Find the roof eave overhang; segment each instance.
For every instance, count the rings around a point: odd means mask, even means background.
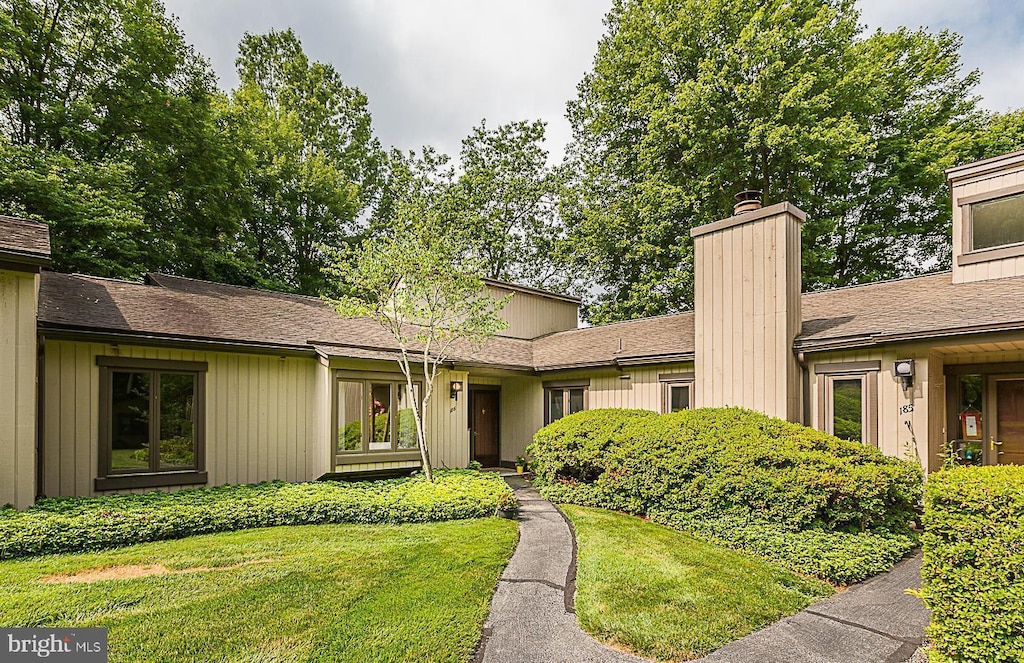
[[[564,364],[536,366],[537,372],[547,372],[563,370],[594,368],[619,368],[631,366],[672,363],[677,362],[686,362],[694,360],[694,352],[677,353],[624,357],[598,361],[587,361]]]
[[[52,262],[49,255],[31,252],[24,252],[8,249],[0,249],[0,268],[5,269],[11,269],[23,271],[38,272],[41,268],[51,266]]]
[[[799,352],[819,352],[867,347],[891,343],[908,342],[994,333],[1017,332],[1024,331],[1024,321],[1010,324],[1003,323],[975,326],[890,334],[879,333],[830,339],[818,339],[797,340],[794,344],[794,351]]]
[[[112,330],[97,329],[39,323],[37,329],[39,335],[49,339],[81,341],[102,343],[167,347],[256,354],[268,354],[280,356],[315,357],[317,352],[312,347],[216,339]]]

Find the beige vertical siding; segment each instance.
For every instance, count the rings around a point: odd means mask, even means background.
[[[532,441],[534,433],[543,426],[543,395],[542,380],[534,377],[502,378],[500,401],[500,437],[502,461],[513,462],[518,455],[525,455],[526,448]]]
[[[1024,275],[1024,256],[1020,256],[975,263],[962,266],[958,264],[958,258],[965,252],[965,227],[963,209],[958,203],[959,199],[1024,184],[1024,166],[1017,166],[1001,171],[987,174],[955,183],[952,189],[953,205],[952,209],[953,231],[953,282],[958,283],[987,280],[1012,276]]]
[[[463,371],[440,370],[438,374],[432,398],[427,407],[427,437],[433,465],[438,467],[463,468],[468,465],[470,458],[470,438],[468,424],[468,397],[465,388],[468,384],[469,373]],[[457,400],[451,399],[449,386],[452,381],[463,382],[464,390]]]
[[[206,377],[206,465],[210,485],[260,482],[274,479],[297,481],[316,479],[330,470],[331,461],[318,405],[324,399],[322,367],[315,359],[127,346],[113,347],[104,344],[47,340],[45,346],[44,453],[45,457],[44,490],[48,496],[93,495],[93,480],[98,476],[99,372],[95,357],[116,355],[135,358],[209,362]]]
[[[31,505],[36,495],[36,442],[37,364],[36,315],[39,278],[37,274],[0,270],[0,389],[4,390],[0,402],[0,506],[8,504],[21,508]]]
[[[696,405],[701,406],[745,406],[794,421],[800,417],[800,370],[792,351],[792,344],[800,329],[800,240],[799,219],[787,211],[695,237],[695,283]]]
[[[871,349],[812,354],[807,359],[810,383],[810,420],[813,427],[824,430],[824,421],[820,421],[820,384],[826,376],[815,374],[815,366],[819,364],[870,361],[880,361],[880,370],[877,374],[878,440],[880,450],[887,455],[911,459],[919,459],[926,470],[934,469],[930,441],[933,423],[928,415],[935,401],[934,389],[942,389],[942,366],[933,367],[930,362],[932,355],[927,346],[889,346]],[[913,389],[905,394],[900,381],[893,376],[893,366],[897,359],[914,359],[916,376]],[[912,412],[901,411],[906,406],[912,406]],[[932,385],[936,379],[939,385]]]
[[[487,287],[493,296],[500,298],[511,294],[512,298],[500,314],[509,326],[499,335],[517,338],[530,339],[554,332],[576,329],[578,325],[578,305],[574,302],[532,293],[502,288],[492,285]]]

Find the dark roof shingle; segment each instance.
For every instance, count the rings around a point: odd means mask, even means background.
[[[50,247],[49,226],[41,222],[7,216],[0,215],[0,257],[7,260],[22,261],[36,265],[48,265],[50,261]]]

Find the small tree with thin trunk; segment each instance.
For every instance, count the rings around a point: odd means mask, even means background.
[[[466,350],[480,346],[507,325],[499,314],[508,299],[496,299],[489,294],[482,279],[483,267],[472,255],[471,240],[445,212],[447,205],[431,196],[413,195],[398,203],[390,220],[376,228],[376,234],[349,254],[338,254],[325,271],[340,281],[340,290],[349,294],[329,302],[343,317],[367,317],[376,321],[393,336],[400,354],[397,361],[406,381],[408,393],[414,394],[414,370],[422,370],[424,383],[423,398],[412,407],[424,475],[432,482],[432,471],[424,418],[440,368]]]

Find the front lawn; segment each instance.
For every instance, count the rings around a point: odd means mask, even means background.
[[[566,505],[560,507],[575,526],[578,548],[576,611],[582,628],[601,640],[630,649],[640,655],[661,660],[686,660],[702,656],[725,644],[791,614],[832,593],[831,585],[787,571],[777,564],[691,537],[672,529],[631,516],[600,509]]]
[[[5,591],[0,607],[0,626],[108,627],[110,640],[110,661],[465,661],[471,655],[498,579],[515,547],[518,531],[514,522],[490,518],[466,521],[399,525],[327,525],[280,527],[207,535],[128,547],[101,553],[67,554],[0,562],[0,581]]]

